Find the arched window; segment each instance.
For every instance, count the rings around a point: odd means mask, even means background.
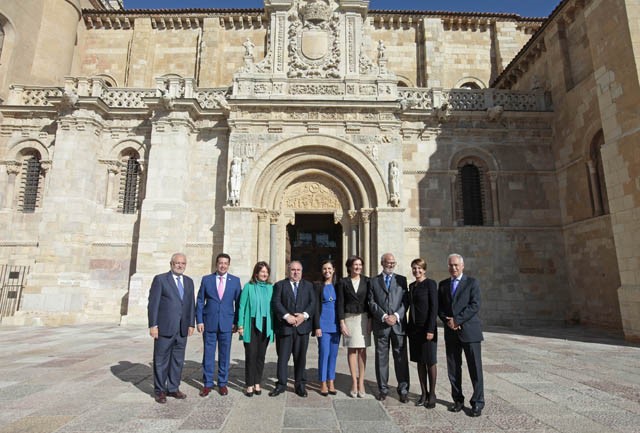
[[[494,225],[497,211],[492,208],[494,189],[493,181],[489,177],[489,167],[485,160],[476,155],[464,157],[458,160],[454,167],[458,170],[455,179],[455,192],[456,198],[454,203],[455,213],[455,223],[459,226],[489,226]]]
[[[123,155],[121,162],[124,170],[121,173],[119,209],[122,213],[129,214],[134,214],[139,209],[141,168],[138,153],[131,150]]]
[[[591,142],[589,149],[589,157],[587,164],[592,201],[593,216],[597,216],[609,213],[608,200],[601,152],[601,148],[604,144],[604,137],[601,129],[594,137]]]
[[[480,170],[474,164],[467,164],[459,168],[459,172],[462,196],[463,214],[464,225],[483,225],[484,220],[483,215],[483,191]]]
[[[25,213],[33,213],[40,204],[40,200],[42,180],[42,171],[40,155],[35,152],[30,152],[25,154],[22,163],[22,169],[20,189],[19,200],[19,209]]]
[[[464,83],[459,87],[462,89],[467,89],[474,90],[482,88],[477,84],[477,83],[469,81]]]

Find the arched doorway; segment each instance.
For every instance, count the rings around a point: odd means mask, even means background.
[[[295,224],[288,224],[286,242],[287,255],[286,262],[293,260],[299,260],[303,266],[303,277],[310,281],[322,281],[321,264],[326,260],[331,260],[336,268],[336,278],[340,278],[342,274],[342,267],[343,257],[342,242],[344,234],[341,223],[335,223],[333,215],[324,213],[303,213],[295,215]]]
[[[291,138],[271,146],[247,163],[251,168],[243,179],[237,205],[225,207],[225,250],[233,253],[245,262],[235,266],[250,268],[256,260],[266,260],[271,264],[273,281],[286,277],[287,263],[297,254],[311,254],[312,250],[292,252],[289,237],[310,227],[318,256],[327,252],[318,253],[317,237],[313,233],[320,233],[321,244],[325,233],[336,238],[336,246],[331,255],[340,273],[344,274],[344,262],[350,254],[359,254],[365,261],[365,274],[371,274],[377,270],[378,248],[386,250],[402,237],[402,220],[396,217],[399,209],[386,207],[390,200],[385,170],[386,164],[380,164],[364,148],[335,137],[320,135],[306,135]],[[304,267],[304,278],[319,278],[319,268],[314,261]]]

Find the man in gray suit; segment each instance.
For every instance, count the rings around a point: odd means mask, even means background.
[[[376,398],[381,401],[385,400],[388,394],[389,360],[389,349],[392,348],[396,378],[398,383],[398,393],[402,403],[408,403],[409,379],[409,373],[406,340],[406,314],[409,303],[406,277],[394,273],[396,262],[392,253],[386,253],[381,256],[382,273],[375,277],[370,279],[368,289],[368,304],[372,317],[375,346],[375,371],[379,392]]]
[[[186,349],[187,337],[193,334],[195,327],[195,309],[194,286],[193,280],[183,274],[186,268],[186,256],[180,252],[172,255],[170,263],[171,271],[154,276],[149,293],[148,308],[148,320],[150,336],[154,339],[154,348],[153,361],[155,400],[162,404],[166,403],[167,396],[183,400],[187,395],[179,390]]]
[[[459,412],[464,408],[464,396],[462,392],[462,352],[464,352],[473,388],[473,394],[470,399],[471,407],[470,416],[475,417],[480,416],[484,406],[483,377],[481,354],[481,342],[483,338],[481,323],[479,316],[480,304],[480,287],[476,279],[463,274],[464,258],[458,254],[451,254],[448,258],[448,269],[451,277],[439,282],[438,309],[438,314],[444,324],[445,342],[448,374],[451,386],[452,397],[454,402],[448,411]]]

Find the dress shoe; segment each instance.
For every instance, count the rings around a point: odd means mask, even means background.
[[[482,409],[479,408],[474,405],[475,406],[472,406],[470,414],[471,417],[477,417],[481,416],[482,413]]]
[[[420,406],[424,405],[426,400],[426,396],[423,394],[422,394],[419,399],[415,402],[415,406]]]
[[[248,397],[252,397],[254,394],[254,390],[252,389],[251,391],[247,390],[245,390],[244,395]]]
[[[328,392],[329,395],[337,395],[337,391],[334,389],[329,389]]]
[[[365,398],[366,396],[366,395],[365,391],[358,391],[357,395],[359,399],[360,398]]]
[[[304,398],[308,396],[308,392],[304,388],[300,388],[296,390],[296,394],[299,396]]]
[[[387,394],[382,392],[376,395],[376,400],[381,401],[382,401],[386,400]]]
[[[329,393],[327,390],[326,392],[320,391],[320,395],[325,397],[329,395]]]
[[[178,391],[168,393],[167,396],[172,397],[178,399],[186,399],[187,397],[188,396],[179,390],[176,390]]]
[[[350,396],[353,398],[357,398],[357,391],[355,390],[351,390],[350,392]]]
[[[155,401],[158,403],[162,404],[166,403],[166,393],[162,392],[155,394]]]
[[[399,401],[404,404],[405,404],[409,401],[408,396],[407,394],[404,394],[400,395]]]
[[[255,395],[259,395],[258,396],[262,394],[262,390],[260,389],[255,389],[254,391]]]
[[[227,386],[220,386],[219,389],[219,393],[221,396],[225,396],[228,395],[228,390]]]
[[[436,397],[434,396],[430,396],[428,400],[424,404],[427,409],[432,409],[436,407]]]
[[[271,397],[275,397],[285,392],[285,389],[283,388],[277,387],[270,391],[268,395]]]
[[[202,397],[208,397],[211,391],[211,388],[206,386],[200,391],[199,396]]]
[[[464,405],[463,402],[454,402],[454,404],[449,407],[448,410],[448,411],[453,412],[459,412],[463,409]]]

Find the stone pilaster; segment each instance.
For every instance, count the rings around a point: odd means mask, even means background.
[[[193,120],[187,111],[164,111],[160,105],[155,105],[156,112],[152,119],[151,149],[148,160],[146,194],[141,207],[140,231],[135,274],[130,278],[127,315],[122,317],[122,322],[128,324],[144,324],[148,321],[146,312],[149,288],[154,275],[169,271],[170,256],[176,252],[184,252],[187,241],[187,233],[183,228],[187,215],[186,189],[187,179],[191,174],[189,168],[189,149],[196,131]],[[187,268],[185,274],[189,275],[189,258],[187,255]]]
[[[90,287],[89,274],[91,267],[87,246],[91,244],[91,235],[97,209],[95,198],[96,189],[103,186],[98,175],[100,168],[94,156],[98,152],[99,137],[104,125],[102,117],[91,110],[81,109],[59,116],[56,138],[55,158],[52,162],[46,161],[42,168],[46,173],[42,206],[38,211],[41,217],[37,235],[39,247],[36,263],[29,276],[20,311],[10,320],[17,324],[46,324],[55,325],[93,321],[116,321],[120,311],[119,303],[125,292],[116,289],[108,293],[97,293]],[[98,297],[102,302],[95,302]]]

